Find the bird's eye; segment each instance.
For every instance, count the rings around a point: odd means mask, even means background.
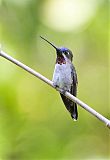
[[[69,52],[67,50],[66,54],[69,55]]]

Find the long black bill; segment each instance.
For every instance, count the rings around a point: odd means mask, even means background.
[[[59,49],[54,45],[54,44],[50,42],[46,39],[44,37],[40,36],[40,37],[51,45],[57,50]]]

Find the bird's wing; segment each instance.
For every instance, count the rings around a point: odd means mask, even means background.
[[[72,81],[71,92],[70,93],[75,96],[77,95],[77,87],[78,81],[76,71],[74,66],[72,64],[71,68],[72,70],[71,74],[73,82]]]

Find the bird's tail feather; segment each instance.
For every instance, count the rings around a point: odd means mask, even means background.
[[[79,119],[78,118],[78,117],[77,104],[73,102],[74,104],[73,105],[73,109],[71,113],[71,117],[75,120]]]

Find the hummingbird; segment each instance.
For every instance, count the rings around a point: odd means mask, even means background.
[[[57,88],[61,89],[62,93],[60,93],[61,97],[66,108],[70,113],[73,120],[77,120],[78,119],[78,115],[77,104],[74,102],[70,100],[65,96],[62,94],[66,91],[70,93],[75,96],[77,95],[77,85],[78,83],[77,76],[75,68],[72,63],[73,56],[72,52],[68,48],[62,47],[58,47],[54,45],[54,44],[50,42],[46,39],[44,37],[40,36],[40,37],[52,46],[56,51],[56,56],[57,54],[55,67],[54,71],[53,76],[52,82],[53,80],[53,85]]]

